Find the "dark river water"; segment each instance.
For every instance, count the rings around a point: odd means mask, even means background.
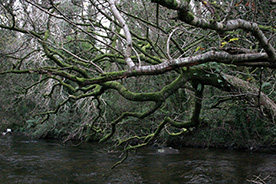
[[[214,149],[202,149],[186,148],[180,149],[178,153],[171,154],[163,153],[159,153],[157,149],[151,148],[144,149],[130,155],[128,159],[122,164],[111,171],[110,167],[119,160],[119,153],[112,153],[106,148],[100,147],[99,145],[85,144],[78,146],[63,145],[56,141],[48,140],[41,140],[37,141],[12,137],[0,137],[0,183],[3,184],[9,183],[28,184],[32,183],[37,184],[43,183],[56,184],[68,183],[72,184],[77,183],[83,184],[94,183],[102,183],[109,184],[118,183],[122,184],[139,183],[165,184],[174,183],[233,183],[252,183],[257,182],[262,183],[276,184],[276,154],[253,153]]]

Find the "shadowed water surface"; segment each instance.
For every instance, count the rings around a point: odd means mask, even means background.
[[[152,184],[182,183],[251,183],[247,180],[253,180],[258,176],[263,179],[266,178],[266,183],[271,184],[276,184],[276,154],[253,153],[213,149],[203,149],[185,148],[175,152],[166,153],[166,150],[161,152],[156,149],[148,148],[141,150],[136,154],[131,154],[129,158],[122,164],[112,170],[110,169],[115,162],[119,160],[119,153],[109,153],[107,149],[99,145],[83,144],[77,147],[60,144],[59,142],[50,140],[42,140],[36,141],[20,138],[10,137],[0,137],[0,184],[12,183],[25,184],[33,183],[37,184],[44,183],[54,184],[69,183],[78,183],[82,184],[95,183],[118,183],[122,184],[137,183],[154,183]]]

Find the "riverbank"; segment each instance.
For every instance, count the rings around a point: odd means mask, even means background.
[[[212,130],[208,129],[207,127],[203,127],[196,130],[191,131],[181,136],[175,137],[175,136],[171,138],[166,142],[166,146],[169,146],[179,148],[187,147],[194,148],[215,148],[231,150],[235,150],[252,152],[271,153],[276,153],[276,140],[271,142],[265,141],[261,138],[251,139],[246,139],[240,136],[235,138],[234,134],[224,134],[224,136],[222,132],[217,132],[217,134],[213,134]],[[220,133],[220,136],[216,135]]]
[[[253,152],[257,152],[276,153],[276,137],[273,132],[263,131],[257,131],[257,128],[248,130],[249,129],[235,129],[229,125],[231,125],[230,123],[219,126],[212,126],[205,124],[197,128],[189,129],[188,131],[177,136],[170,136],[162,134],[158,137],[156,141],[162,146],[177,148],[189,147],[192,148],[217,148],[231,150],[237,150]],[[16,136],[23,137],[21,136],[27,137],[30,139],[38,139],[34,134],[32,130],[19,128],[21,129],[8,130],[8,129],[3,130],[0,136],[9,136],[9,134]],[[59,136],[62,134],[56,134],[57,131],[53,130],[48,132],[44,136],[39,138],[46,139],[54,139],[58,140],[63,141],[67,135],[65,133],[61,133],[66,136]],[[79,140],[75,139],[70,141],[74,144],[78,144],[84,141],[84,139]],[[93,142],[100,139],[100,137],[95,137],[89,140]],[[262,126],[262,130],[265,128]],[[2,135],[7,133],[7,135]]]

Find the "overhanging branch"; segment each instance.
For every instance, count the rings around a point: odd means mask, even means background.
[[[256,23],[240,19],[229,20],[227,21],[222,22],[218,22],[214,20],[209,20],[195,16],[189,11],[190,7],[190,1],[188,0],[170,1],[172,0],[152,0],[152,1],[170,9],[177,10],[178,10],[178,19],[190,25],[191,25],[205,29],[209,29],[223,32],[226,31],[230,31],[240,29],[251,32],[259,42],[262,47],[266,52],[268,55],[269,60],[274,63],[276,62],[276,52],[273,46],[271,45],[266,37],[259,27],[260,26]]]

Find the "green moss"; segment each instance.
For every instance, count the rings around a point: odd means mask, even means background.
[[[186,16],[185,18],[187,22],[192,22],[194,19],[194,15],[192,13],[188,12],[187,11]]]
[[[276,32],[276,29],[271,26],[267,26],[259,25],[259,28],[264,31],[269,31]]]
[[[114,72],[110,72],[102,74],[101,76],[110,77],[112,78],[113,77],[119,76],[124,74],[126,71],[127,70],[123,70],[123,71]]]
[[[185,11],[179,11],[178,13],[178,17],[180,20],[185,22],[188,23],[192,22],[194,19],[194,15],[192,13]]]
[[[84,83],[85,79],[84,78],[76,77],[76,78],[79,84],[80,83]]]
[[[173,120],[169,117],[166,117],[165,120],[172,126],[178,128],[189,128],[194,126],[196,125],[192,122],[178,122]]]
[[[125,98],[132,101],[159,101],[160,97],[161,94],[158,92],[140,93],[138,93],[132,92],[127,89],[121,84],[118,82],[112,81],[108,81],[110,82],[106,82],[102,85],[106,88],[118,90],[117,91]]]
[[[101,139],[100,139],[99,143],[101,143],[106,142],[111,136],[112,138],[112,136],[115,132],[115,130],[107,134]]]
[[[44,34],[44,40],[47,40],[49,37],[49,32],[50,34],[49,30],[46,30]]]

